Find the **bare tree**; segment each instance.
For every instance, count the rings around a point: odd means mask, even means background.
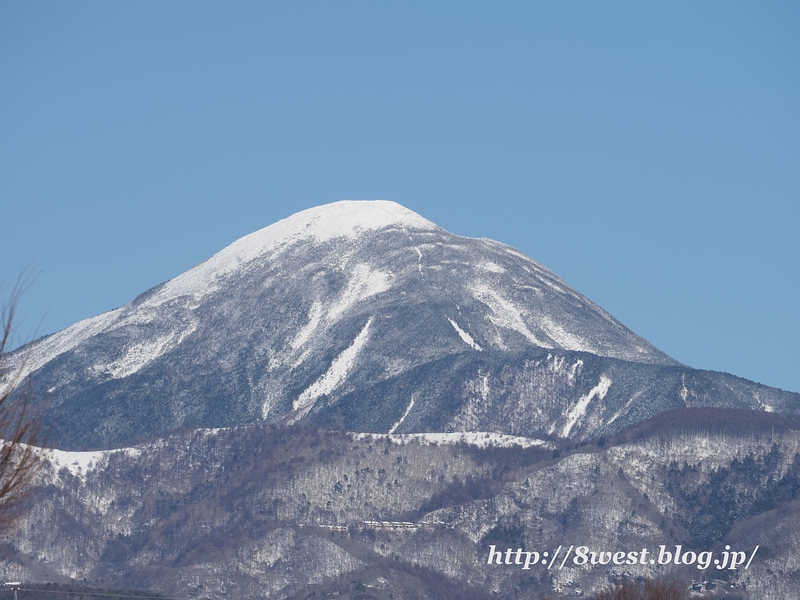
[[[30,378],[26,374],[26,354],[24,350],[11,354],[11,347],[16,338],[14,324],[20,298],[30,281],[29,271],[23,271],[0,309],[0,325],[2,329],[0,340],[0,534],[6,533],[21,514],[24,500],[31,490],[34,477],[42,463],[41,447],[43,427],[43,406],[32,403]]]
[[[685,600],[689,598],[689,585],[673,579],[661,580],[648,579],[633,581],[619,580],[614,583],[612,588],[599,593],[594,596],[594,600]]]

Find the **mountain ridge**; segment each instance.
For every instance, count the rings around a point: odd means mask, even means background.
[[[764,600],[779,600],[797,595],[798,541],[793,535],[800,484],[800,423],[768,413],[749,419],[752,411],[685,409],[661,414],[615,437],[579,445],[563,438],[538,447],[444,441],[416,436],[355,434],[295,426],[257,425],[227,429],[177,431],[129,449],[84,453],[50,453],[32,511],[21,520],[22,533],[12,540],[14,551],[0,566],[6,577],[30,580],[38,571],[51,580],[83,579],[93,585],[148,588],[175,597],[278,598],[337,590],[340,583],[361,583],[339,596],[359,599],[365,587],[391,590],[396,598],[531,597],[534,592],[576,596],[604,588],[611,577],[663,577],[726,584]],[[559,544],[617,549],[675,547],[694,552],[761,548],[749,571],[700,570],[690,565],[581,566],[526,571],[513,566],[486,565],[489,546],[553,551]],[[409,590],[397,584],[399,573],[416,576]],[[444,593],[434,584],[458,585]]]

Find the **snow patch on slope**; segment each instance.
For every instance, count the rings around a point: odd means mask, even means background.
[[[604,375],[601,375],[600,381],[587,395],[580,398],[567,415],[566,423],[560,436],[567,438],[571,430],[580,418],[585,415],[589,402],[596,396],[601,400],[605,397],[613,381]]]
[[[644,390],[640,390],[633,395],[624,406],[624,407],[615,413],[611,419],[607,421],[606,425],[610,425],[614,423],[618,418],[627,412],[630,407],[642,394]]]
[[[506,269],[499,265],[491,261],[483,261],[478,264],[478,268],[485,271],[501,274],[499,273],[505,273]]]
[[[346,288],[342,295],[330,309],[327,316],[328,320],[335,321],[345,312],[354,305],[368,298],[388,290],[391,286],[392,273],[371,269],[369,265],[363,263],[354,267]]]
[[[499,327],[514,330],[526,337],[531,343],[544,348],[552,348],[551,344],[546,343],[536,337],[528,328],[523,318],[521,310],[488,285],[475,284],[471,291],[476,299],[489,307],[492,311],[493,315],[488,318]]]
[[[321,376],[293,402],[293,410],[301,412],[294,418],[300,418],[308,412],[319,397],[330,394],[344,382],[355,364],[356,358],[368,339],[369,335],[369,328],[374,318],[370,317],[365,326],[350,345],[335,358],[326,372]]]
[[[296,350],[307,342],[313,333],[315,332],[321,321],[324,313],[322,303],[315,300],[309,312],[309,320],[307,324],[303,326],[292,341],[291,343],[291,347]]]
[[[393,434],[406,418],[410,412],[415,402],[413,394],[411,400],[404,413],[401,417],[390,429],[388,433]]]
[[[97,451],[65,451],[54,449],[42,449],[42,456],[50,465],[56,473],[65,467],[73,476],[83,478],[91,472],[97,469],[104,468],[107,464],[110,456],[121,453],[133,458],[138,457],[142,452],[142,448],[132,447],[118,449]]]
[[[548,336],[552,340],[556,343],[559,348],[567,350],[591,352],[595,352],[594,347],[586,343],[584,339],[569,332],[547,316],[541,318],[540,326]]]
[[[57,472],[65,467],[73,476],[84,476],[94,469],[104,466],[108,458],[109,451],[70,452],[57,450],[46,450],[45,455],[47,460]]]
[[[448,320],[463,341],[472,348],[478,351],[482,351],[482,349],[467,332],[460,328],[458,324],[452,319],[448,318]]]
[[[194,321],[185,330],[167,333],[153,340],[147,341],[129,346],[122,357],[108,364],[92,366],[92,371],[97,374],[106,374],[115,379],[120,379],[136,373],[148,364],[176,347],[187,337],[196,330],[197,325]]]
[[[298,332],[290,343],[292,350],[297,351],[309,342],[321,325],[326,324],[330,325],[335,322],[346,312],[359,303],[373,296],[388,290],[391,286],[392,274],[372,268],[363,262],[351,269],[352,273],[345,289],[337,300],[326,311],[322,303],[316,299],[309,310],[308,322]],[[292,368],[296,368],[308,357],[310,349],[306,349],[293,361]],[[283,364],[279,359],[275,365]]]
[[[464,443],[482,448],[490,447],[508,447],[519,446],[525,448],[536,446],[548,448],[553,445],[545,440],[488,432],[452,432],[450,433],[415,433],[401,434],[351,433],[354,439],[361,440],[374,440],[379,441],[387,439],[394,443],[402,444],[413,442],[423,445],[439,445]]]

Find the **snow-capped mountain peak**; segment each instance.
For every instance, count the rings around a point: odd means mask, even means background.
[[[410,433],[424,431],[493,431],[517,436],[562,431],[564,436],[586,435],[624,425],[629,414],[648,415],[666,401],[651,393],[644,409],[639,399],[641,383],[647,369],[683,368],[534,260],[500,242],[456,236],[392,201],[344,201],[306,210],[238,240],[193,269],[140,295],[126,306],[82,322],[28,346],[25,364],[60,408],[57,437],[79,444],[114,444],[184,426],[215,427],[267,421],[310,419],[325,423],[341,421],[355,431]],[[665,402],[687,404],[691,398],[704,398],[705,391],[685,384]]]
[[[361,201],[343,200],[302,211],[239,239],[203,263],[167,283],[149,302],[161,303],[179,296],[188,295],[201,296],[215,290],[218,279],[260,258],[274,258],[289,247],[302,242],[320,244],[336,239],[353,239],[365,233],[391,227],[429,230],[434,231],[440,228],[416,213],[395,202],[383,200]]]

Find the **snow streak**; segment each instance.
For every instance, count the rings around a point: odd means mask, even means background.
[[[410,412],[415,402],[413,395],[411,400],[404,413],[400,419],[389,429],[389,434],[393,434],[399,426],[405,419]]]
[[[300,418],[308,412],[319,397],[330,394],[344,382],[354,366],[356,358],[368,339],[369,329],[374,317],[370,317],[366,324],[348,348],[347,348],[333,360],[328,370],[309,387],[305,390],[293,404],[293,409],[300,412],[295,418]]]
[[[452,319],[448,318],[448,320],[464,342],[472,348],[478,351],[482,351],[482,349],[467,332],[460,328],[458,324]]]
[[[570,432],[579,419],[585,415],[589,403],[596,395],[601,401],[605,396],[613,381],[604,375],[601,375],[600,382],[585,396],[581,397],[571,410],[567,416],[567,421],[561,433],[561,437],[568,437]]]

